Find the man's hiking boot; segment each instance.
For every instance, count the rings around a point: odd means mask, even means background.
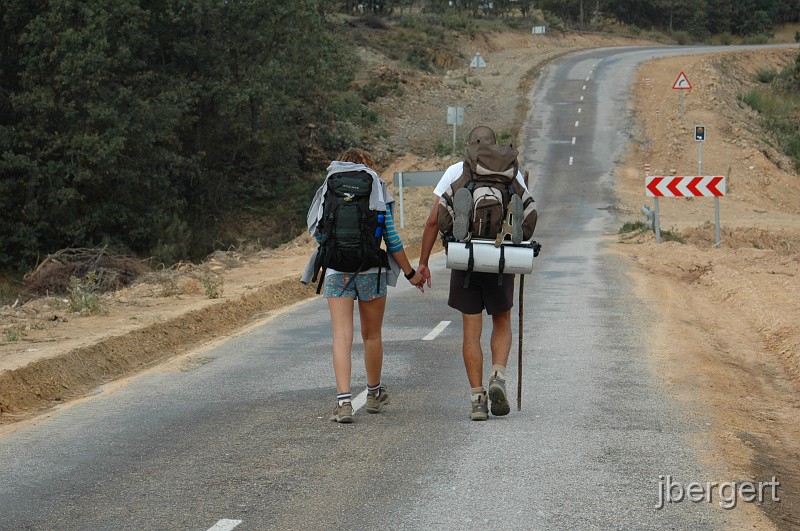
[[[368,393],[366,401],[366,411],[369,413],[379,413],[384,406],[389,404],[390,402],[389,394],[385,386],[381,385],[379,393]]]
[[[495,374],[490,380],[488,391],[489,398],[491,401],[491,413],[496,416],[501,416],[508,415],[510,411],[510,407],[506,391],[505,380],[501,379]]]
[[[455,192],[453,200],[454,217],[453,224],[453,236],[456,241],[463,242],[469,241],[471,235],[469,231],[472,215],[473,198],[471,192],[465,188],[460,188]]]
[[[519,245],[523,240],[523,229],[522,225],[523,221],[524,210],[522,198],[518,194],[513,194],[510,201],[511,221],[512,229],[511,233],[512,243],[515,245]]]
[[[337,406],[334,410],[330,420],[339,423],[353,423],[353,408],[351,402],[343,402],[342,404]]]
[[[472,399],[472,405],[470,419],[476,421],[483,421],[488,419],[488,415],[487,396],[485,392]]]

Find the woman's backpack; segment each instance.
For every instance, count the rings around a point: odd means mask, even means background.
[[[323,214],[319,222],[317,231],[320,243],[314,267],[314,276],[312,280],[316,281],[321,270],[317,293],[320,292],[327,268],[346,273],[357,273],[375,267],[379,268],[378,282],[380,287],[380,269],[388,267],[388,259],[386,251],[381,248],[381,237],[384,226],[385,212],[370,209],[370,199],[373,183],[373,175],[361,170],[349,172],[335,173],[328,177],[327,190],[323,200]]]

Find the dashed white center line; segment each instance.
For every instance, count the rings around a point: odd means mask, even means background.
[[[569,159],[569,164],[570,166],[573,165],[573,158],[571,155]]]
[[[586,90],[586,86],[585,84],[582,88],[582,90]]]
[[[438,336],[452,321],[441,321],[433,330],[424,337],[422,339],[426,341],[432,340]]]
[[[589,77],[587,77],[585,81],[587,82],[590,81],[591,78]]]
[[[576,137],[572,137],[572,139],[571,144],[574,145],[576,144]]]
[[[575,123],[575,127],[578,127],[579,125],[579,121],[576,121]]]
[[[215,525],[208,529],[208,531],[229,531],[233,529],[243,522],[241,520],[225,519],[220,519]]]
[[[581,107],[580,109],[579,107],[577,112],[579,115],[582,111]]]
[[[584,96],[581,96],[580,99],[580,101],[583,101],[584,100]]]

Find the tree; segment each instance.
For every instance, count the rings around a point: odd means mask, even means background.
[[[147,256],[155,254],[166,260],[190,258],[210,251],[219,216],[244,204],[282,201],[280,192],[309,172],[301,136],[310,120],[335,121],[340,115],[329,107],[330,95],[346,90],[353,70],[342,45],[325,27],[312,1],[246,0],[108,0],[101,3],[77,3],[66,0],[39,2],[7,0],[0,9],[3,33],[0,39],[0,66],[2,70],[0,133],[0,267],[30,267],[39,255],[65,247],[110,244]]]

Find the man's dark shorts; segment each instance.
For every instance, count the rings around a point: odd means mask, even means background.
[[[513,306],[514,274],[503,274],[503,284],[498,286],[498,275],[493,273],[471,272],[468,289],[463,287],[466,271],[451,270],[450,288],[448,302],[449,306],[466,314],[479,314],[485,309],[489,315],[510,310]]]

